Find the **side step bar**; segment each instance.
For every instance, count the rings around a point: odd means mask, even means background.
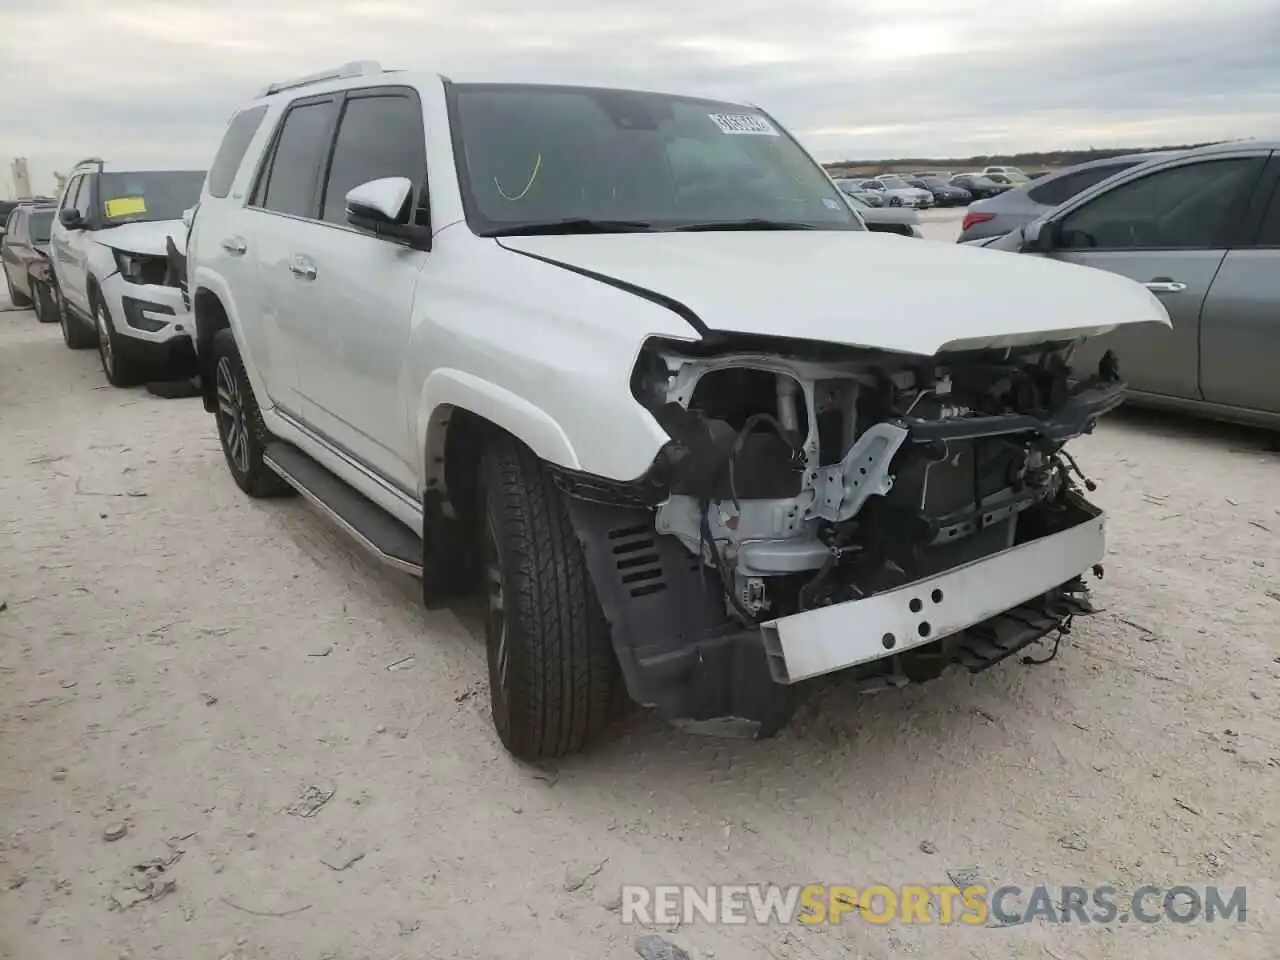
[[[277,440],[269,443],[263,455],[263,462],[341,529],[384,564],[421,578],[423,549],[421,539],[397,519],[351,487],[324,467],[289,443]]]

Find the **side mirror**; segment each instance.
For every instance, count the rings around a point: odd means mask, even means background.
[[[58,216],[59,222],[67,229],[71,230],[82,229],[84,225],[83,217],[77,209],[73,208],[65,208],[59,211]]]
[[[393,177],[369,181],[352,188],[345,196],[347,220],[352,225],[372,232],[377,235],[407,242],[414,249],[429,250],[431,242],[430,228],[417,226],[411,223],[413,211],[413,184],[408,178]]]
[[[182,214],[182,221],[188,232],[191,228],[194,220],[195,211],[196,207],[192,206],[184,210]]]
[[[1060,232],[1060,225],[1055,221],[1040,219],[1024,225],[1021,230],[1020,252],[1048,253],[1059,246]]]

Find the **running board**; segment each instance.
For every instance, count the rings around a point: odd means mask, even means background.
[[[276,440],[268,444],[263,454],[263,463],[296,490],[324,515],[384,564],[417,577],[422,577],[423,543],[409,528],[300,450],[287,442]]]

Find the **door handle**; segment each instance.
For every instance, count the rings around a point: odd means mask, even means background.
[[[239,237],[233,237],[222,240],[221,244],[222,248],[228,253],[234,256],[242,256],[247,250],[247,246],[244,240]]]
[[[299,279],[308,281],[315,280],[317,276],[317,270],[314,264],[307,258],[300,256],[295,256],[291,261],[289,265],[290,271]]]
[[[1146,282],[1144,285],[1148,290],[1154,293],[1178,293],[1186,290],[1188,284],[1181,282],[1175,281],[1168,278],[1159,278]]]

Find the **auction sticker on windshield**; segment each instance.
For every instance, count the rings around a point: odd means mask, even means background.
[[[715,123],[722,133],[736,135],[756,135],[779,136],[778,132],[769,121],[760,115],[740,114],[717,114],[709,114],[710,119]]]
[[[145,214],[146,210],[145,197],[124,197],[105,201],[104,205],[106,217],[113,218]]]

